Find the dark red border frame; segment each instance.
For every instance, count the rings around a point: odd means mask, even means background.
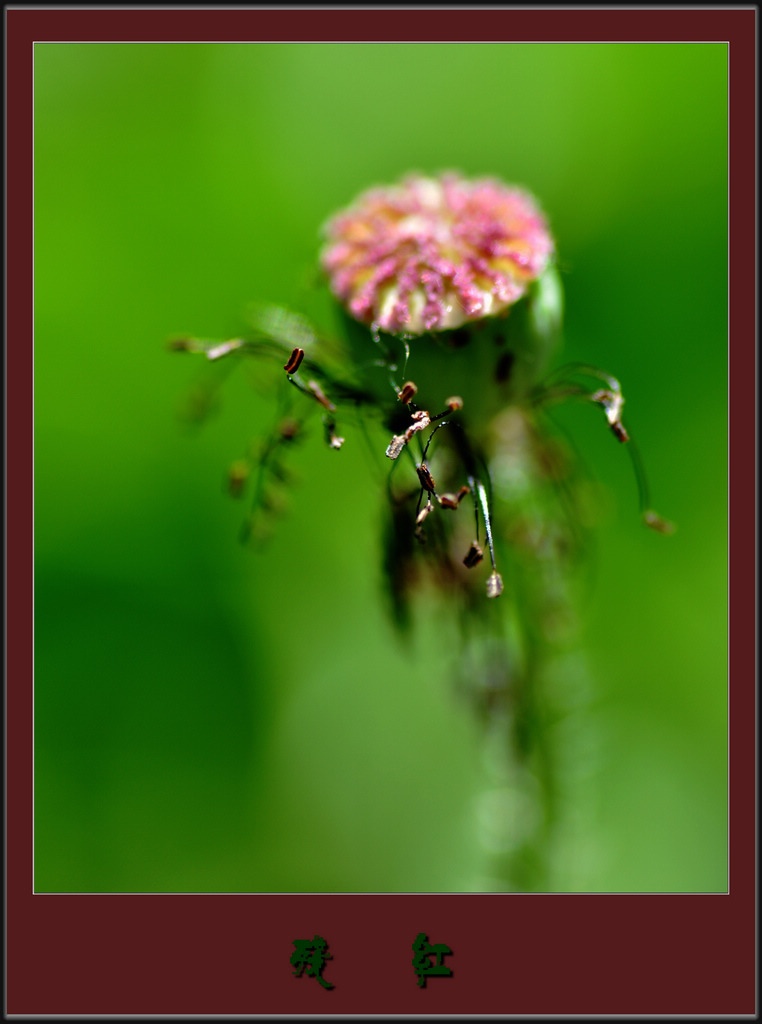
[[[68,9],[6,8],[7,108],[7,249],[8,583],[6,1007],[8,1015],[95,1014],[155,1015],[472,1014],[519,1015],[754,1015],[756,1008],[755,534],[756,130],[756,8],[501,9],[289,10],[174,8]],[[32,894],[32,230],[32,45],[34,41],[484,41],[487,31],[491,41],[728,41],[730,48],[730,380],[731,742],[730,891],[729,895],[297,895],[128,895],[120,896]],[[293,982],[288,961],[294,937],[325,933],[337,957],[329,964],[334,990]],[[422,929],[453,947],[453,978],[418,989],[410,966],[410,938]],[[373,951],[383,951],[383,970]]]

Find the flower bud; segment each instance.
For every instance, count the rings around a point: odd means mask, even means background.
[[[457,328],[466,323],[503,312],[524,295],[529,285],[547,270],[554,246],[542,215],[528,193],[492,179],[468,180],[452,172],[436,177],[410,176],[398,185],[366,191],[349,208],[332,218],[324,229],[327,241],[321,261],[333,292],[356,320],[391,334],[418,335]]]

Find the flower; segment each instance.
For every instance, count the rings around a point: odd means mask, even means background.
[[[522,297],[530,283],[544,273],[554,251],[553,241],[534,199],[525,191],[489,178],[469,180],[451,171],[436,177],[410,176],[397,185],[367,190],[347,209],[334,216],[323,229],[327,241],[320,258],[332,291],[356,320],[388,333],[413,335],[456,328],[468,322],[501,313]]]

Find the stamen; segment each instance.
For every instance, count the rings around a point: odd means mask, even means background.
[[[469,484],[476,492],[484,521],[489,553],[493,571],[487,582],[487,596],[491,598],[499,596],[503,591],[503,581],[496,568],[494,545],[488,499],[486,490],[481,480],[470,477]]]
[[[319,403],[330,412],[334,412],[336,408],[334,404],[329,400],[315,380],[310,380],[307,384],[308,389]]]
[[[423,462],[419,465],[415,467],[422,487],[429,493],[435,493],[435,482],[425,462]]]
[[[398,395],[398,399],[404,404],[409,404],[414,396],[415,396],[418,390],[417,386],[412,382],[408,381],[403,386]]]
[[[337,450],[341,448],[344,443],[345,439],[335,434],[336,426],[335,420],[331,417],[326,419],[324,423],[327,443],[332,448]]]
[[[215,360],[221,358],[238,349],[244,346],[245,342],[240,339],[235,339],[218,344],[206,350],[206,357],[210,360]]]
[[[624,402],[624,398],[619,389],[618,382],[614,382],[618,385],[614,391],[598,390],[590,396],[591,401],[602,406],[612,431],[619,441],[624,443],[629,441],[629,436],[621,421],[621,412]]]
[[[637,483],[641,516],[645,525],[657,532],[668,534],[674,532],[675,526],[650,508],[649,488],[644,465],[636,444],[622,422],[621,416],[624,399],[619,381],[609,374],[584,364],[572,364],[561,368],[551,376],[546,384],[535,392],[535,401],[541,406],[568,398],[582,398],[600,405],[604,410],[610,429],[620,443],[626,443]],[[591,392],[586,388],[570,379],[571,374],[578,374],[604,381],[609,387]]]
[[[295,347],[284,367],[285,372],[290,375],[295,373],[298,369],[305,355],[303,348]]]
[[[474,541],[471,545],[466,555],[463,559],[463,564],[469,569],[474,567],[482,561],[484,556],[483,551],[477,541]]]
[[[438,496],[439,503],[443,508],[454,509],[458,508],[463,497],[470,492],[469,487],[464,485],[457,494],[447,493]]]
[[[429,499],[424,507],[418,514],[416,518],[416,525],[421,525],[433,509],[433,505]]]
[[[420,410],[412,414],[412,422],[403,435],[394,435],[386,450],[386,456],[391,459],[396,459],[414,434],[426,429],[431,423],[431,418],[428,412]]]
[[[665,519],[654,511],[649,509],[643,513],[643,520],[645,525],[657,532],[668,535],[674,533],[676,528],[673,523]]]
[[[504,587],[503,581],[501,575],[494,570],[493,573],[488,577],[486,589],[488,598],[494,598],[502,594]]]
[[[404,435],[394,435],[386,450],[386,456],[391,459],[397,459],[407,442],[407,437]]]

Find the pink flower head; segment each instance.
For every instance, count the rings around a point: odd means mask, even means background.
[[[372,189],[359,196],[352,206],[334,216],[324,228],[327,243],[320,258],[333,292],[356,320],[390,333],[415,335],[455,328],[467,322],[500,313],[522,297],[529,283],[544,273],[553,252],[553,241],[533,198],[525,192],[492,179],[467,180],[454,172],[435,177],[410,176],[397,186]]]

